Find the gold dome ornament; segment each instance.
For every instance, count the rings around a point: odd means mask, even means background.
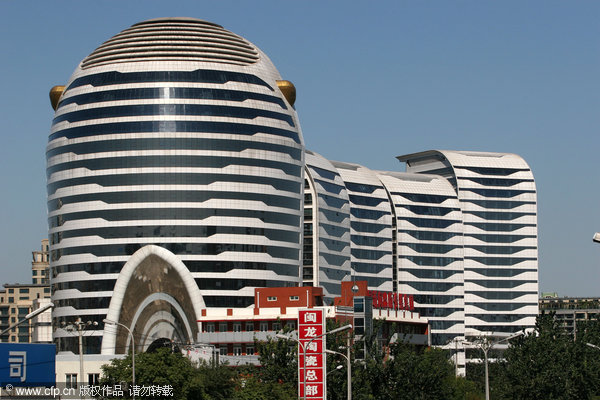
[[[277,85],[284,96],[288,102],[293,107],[296,99],[296,89],[292,82],[285,80],[277,80]]]
[[[55,110],[57,109],[60,98],[65,90],[66,87],[63,85],[58,85],[53,87],[52,87],[49,93],[51,104],[53,109]]]

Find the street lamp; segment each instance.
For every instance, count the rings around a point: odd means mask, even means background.
[[[489,394],[489,384],[488,361],[488,351],[492,349],[496,345],[502,343],[520,336],[525,332],[521,331],[515,334],[500,340],[494,342],[486,338],[478,343],[475,342],[463,341],[463,345],[464,344],[470,345],[478,347],[482,350],[484,354],[485,370],[485,399],[488,400],[490,399]]]
[[[593,242],[598,243],[600,243],[600,233],[596,232],[593,236]]]
[[[600,350],[600,347],[596,345],[590,343],[586,343],[587,346],[594,348],[598,350]]]
[[[340,365],[336,366],[336,368],[327,373],[327,377],[330,374],[343,368],[343,365]]]
[[[128,327],[121,323],[107,319],[105,319],[102,321],[106,324],[113,325],[117,325],[122,327],[127,330],[127,331],[130,336],[132,344],[132,386],[135,386],[135,344],[134,337],[132,332]]]
[[[297,339],[292,337],[281,334],[274,335],[279,338],[289,340],[293,340],[297,342],[301,346],[303,353],[303,360],[306,361],[306,350],[315,339],[321,338],[330,334],[337,333],[348,329],[352,329],[352,324],[342,326],[320,335],[316,335],[315,337],[311,338],[305,346]],[[303,400],[306,400],[306,364],[303,369],[303,377],[302,384],[304,385],[303,396]]]
[[[347,365],[347,399],[350,400],[352,399],[352,393],[351,372],[351,364],[349,355],[347,356],[342,353],[336,351],[325,349],[325,352],[331,354],[339,355],[346,359]],[[340,366],[338,366],[338,370]]]

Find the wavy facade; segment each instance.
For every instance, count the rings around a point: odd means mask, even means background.
[[[433,345],[445,345],[455,337],[465,337],[464,286],[463,217],[455,191],[446,179],[439,176],[403,173],[383,172],[378,175],[389,193],[392,200],[396,218],[397,245],[398,292],[414,295],[415,309],[422,317],[429,319]]]
[[[111,38],[80,63],[65,88],[53,89],[53,103],[56,110],[47,147],[47,182],[54,321],[58,327],[79,317],[100,324],[86,341],[89,352],[99,352],[102,334],[113,334],[102,322],[106,315],[131,327],[141,337],[173,337],[184,342],[194,340],[195,311],[182,304],[198,294],[187,289],[195,286],[201,294],[200,300],[208,307],[244,307],[253,303],[254,287],[299,285],[299,273],[304,173],[304,143],[294,107],[293,85],[283,81],[266,55],[249,42],[215,24],[199,20],[175,18],[141,22]],[[77,339],[60,328],[55,334],[61,350],[72,349]],[[120,286],[116,284],[124,267],[136,253],[136,261]],[[158,275],[174,276],[170,284],[154,278]],[[128,315],[126,307],[137,309],[143,306],[144,310]],[[124,351],[104,346],[102,352]],[[187,288],[185,297],[178,294],[180,288]],[[132,290],[139,296],[127,297]]]
[[[433,173],[446,177],[456,189],[464,217],[464,238],[465,324],[466,334],[474,336],[486,332],[502,332],[509,333],[533,327],[538,313],[537,203],[535,182],[530,168],[522,158],[513,154],[452,151],[428,151],[397,157],[401,161],[407,162],[407,172]]]
[[[336,168],[330,162],[320,155],[306,150],[306,180],[305,189],[303,251],[303,279],[304,285],[319,286],[324,289],[324,296],[327,301],[332,301],[334,297],[341,295],[341,280],[350,280],[351,270],[350,215],[350,204],[348,198],[348,192],[342,179]]]
[[[351,261],[353,279],[366,281],[370,290],[393,291],[397,280],[396,275],[393,244],[392,211],[387,192],[375,172],[360,165],[333,161],[332,163],[340,175],[346,188],[350,205]]]

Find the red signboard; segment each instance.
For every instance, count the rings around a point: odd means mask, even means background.
[[[326,391],[326,353],[324,352],[325,344],[325,314],[323,309],[315,308],[299,310],[298,323],[298,338],[300,343],[298,349],[299,369],[298,373],[299,381],[299,396],[304,398],[304,387],[306,387],[306,399],[315,400],[324,400]],[[306,379],[306,385],[304,383],[304,379]]]
[[[414,310],[414,302],[413,295],[408,295],[397,293],[378,291],[368,291],[368,296],[372,298],[372,302],[373,308],[378,309],[408,310],[410,311]]]

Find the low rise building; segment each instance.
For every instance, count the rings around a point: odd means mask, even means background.
[[[297,322],[299,309],[318,307],[325,309],[326,318],[353,324],[356,338],[368,334],[373,319],[385,320],[382,336],[382,340],[389,339],[395,334],[394,340],[404,340],[419,345],[429,345],[429,332],[428,321],[409,309],[410,302],[407,295],[405,306],[401,306],[397,303],[381,301],[384,292],[367,291],[367,282],[342,282],[342,296],[334,299],[334,306],[323,306],[323,289],[316,287],[255,288],[255,308],[209,308],[201,310],[200,327],[196,345],[188,347],[187,352],[192,356],[204,355],[205,360],[210,353],[206,348],[212,348],[218,356],[219,362],[227,362],[231,365],[258,364],[258,355],[255,345],[255,340],[264,341],[283,331],[291,332],[297,329]],[[353,286],[357,288],[356,292],[351,291]],[[374,303],[373,298],[378,298]]]
[[[577,323],[589,320],[596,319],[600,316],[600,297],[559,297],[557,293],[543,293],[539,301],[539,305],[540,315],[545,315],[552,314],[570,334],[576,336],[577,332]]]

